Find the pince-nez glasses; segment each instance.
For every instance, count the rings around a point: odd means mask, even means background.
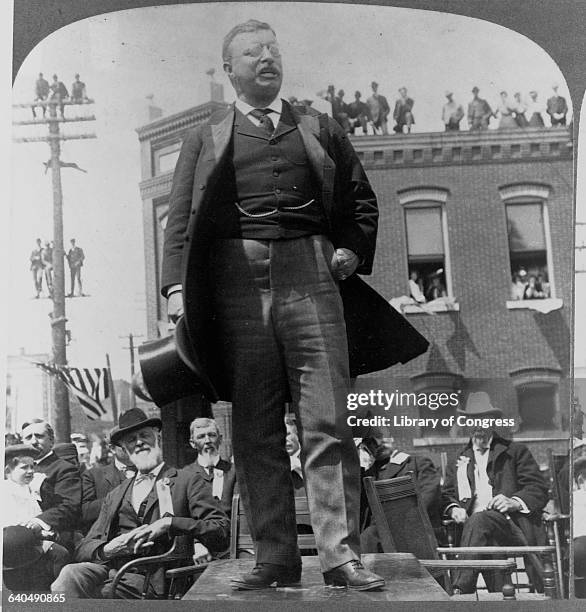
[[[281,56],[280,48],[277,43],[264,44],[258,43],[251,47],[245,49],[240,55],[243,56],[255,58],[255,59],[261,57],[264,48],[267,48],[272,57],[277,58]]]

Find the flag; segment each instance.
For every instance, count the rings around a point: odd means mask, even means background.
[[[92,420],[100,419],[109,412],[102,403],[110,394],[110,388],[107,368],[80,368],[64,366],[59,366],[49,363],[34,362],[36,366],[50,375],[55,377],[63,382],[71,393],[77,398],[85,415]]]

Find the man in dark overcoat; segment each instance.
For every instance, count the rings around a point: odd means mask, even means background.
[[[452,519],[463,526],[460,545],[466,547],[500,545],[520,546],[545,544],[542,512],[548,500],[548,487],[531,452],[524,444],[504,439],[491,427],[471,427],[470,441],[460,453],[456,462],[449,466],[440,504],[440,509],[444,517]],[[502,419],[504,413],[491,405],[489,396],[484,392],[471,393],[463,413],[473,419]],[[474,593],[478,572],[470,570],[460,570],[455,573],[452,585],[463,593]],[[500,586],[495,577],[485,574],[485,579],[490,590],[498,590]],[[530,570],[534,580],[540,588],[541,581],[535,572]]]
[[[234,458],[244,506],[255,540],[257,565],[251,573],[233,580],[234,589],[256,589],[297,583],[301,575],[290,464],[285,448],[284,406],[289,401],[298,415],[309,504],[325,582],[357,589],[379,589],[385,581],[361,566],[358,533],[360,489],[358,461],[344,407],[350,373],[344,309],[339,284],[361,285],[355,274],[372,272],[378,216],[375,196],[349,139],[334,120],[309,108],[297,109],[278,97],[283,74],[280,49],[270,25],[253,20],[232,29],[223,41],[224,69],[236,90],[237,102],[186,134],[173,179],[162,265],[162,289],[172,321],[184,313],[192,352],[190,362],[199,375],[200,385],[210,399],[232,399]],[[362,334],[362,340],[379,342],[381,325],[372,335]],[[354,310],[364,318],[374,318],[363,303]],[[361,357],[355,373],[370,371]],[[363,355],[378,355],[372,344]],[[418,344],[406,342],[409,352]]]
[[[54,431],[50,423],[41,419],[34,419],[29,423],[23,423],[21,435],[24,442],[34,448],[39,453],[34,462],[35,475],[30,485],[33,490],[38,496],[41,513],[30,521],[27,527],[37,528],[58,533],[60,543],[67,548],[73,548],[73,531],[76,527],[80,518],[81,510],[81,483],[79,467],[57,456],[53,449],[55,438]]]

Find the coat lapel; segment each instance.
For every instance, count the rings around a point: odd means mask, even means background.
[[[115,523],[117,524],[121,504],[129,489],[134,482],[134,477],[129,479],[127,479],[114,489],[112,493],[110,515],[110,520],[108,526],[108,531],[110,531]],[[105,536],[109,537],[108,532]]]
[[[212,150],[214,159],[216,163],[220,162],[226,152],[232,136],[232,128],[234,123],[235,113],[234,105],[228,111],[226,115],[219,123],[210,125],[211,131],[211,138],[213,145]],[[205,155],[204,160],[207,161],[213,159],[209,156]]]
[[[297,122],[297,127],[304,143],[309,160],[322,189],[322,201],[328,220],[332,220],[332,213],[335,170],[335,164],[328,154],[326,150],[322,145],[321,130],[327,128],[320,126],[320,121],[318,116],[310,115],[296,115],[294,111],[290,111]]]

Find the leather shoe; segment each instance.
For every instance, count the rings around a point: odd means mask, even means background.
[[[291,566],[263,563],[259,563],[254,567],[250,573],[241,576],[230,581],[231,586],[235,590],[254,590],[265,589],[276,583],[276,587],[292,586],[299,585],[301,577],[301,564]]]
[[[382,588],[385,584],[385,580],[373,572],[366,570],[359,560],[355,559],[333,569],[328,571],[323,574],[326,585],[331,586],[344,586],[350,589],[357,590],[373,590]]]

